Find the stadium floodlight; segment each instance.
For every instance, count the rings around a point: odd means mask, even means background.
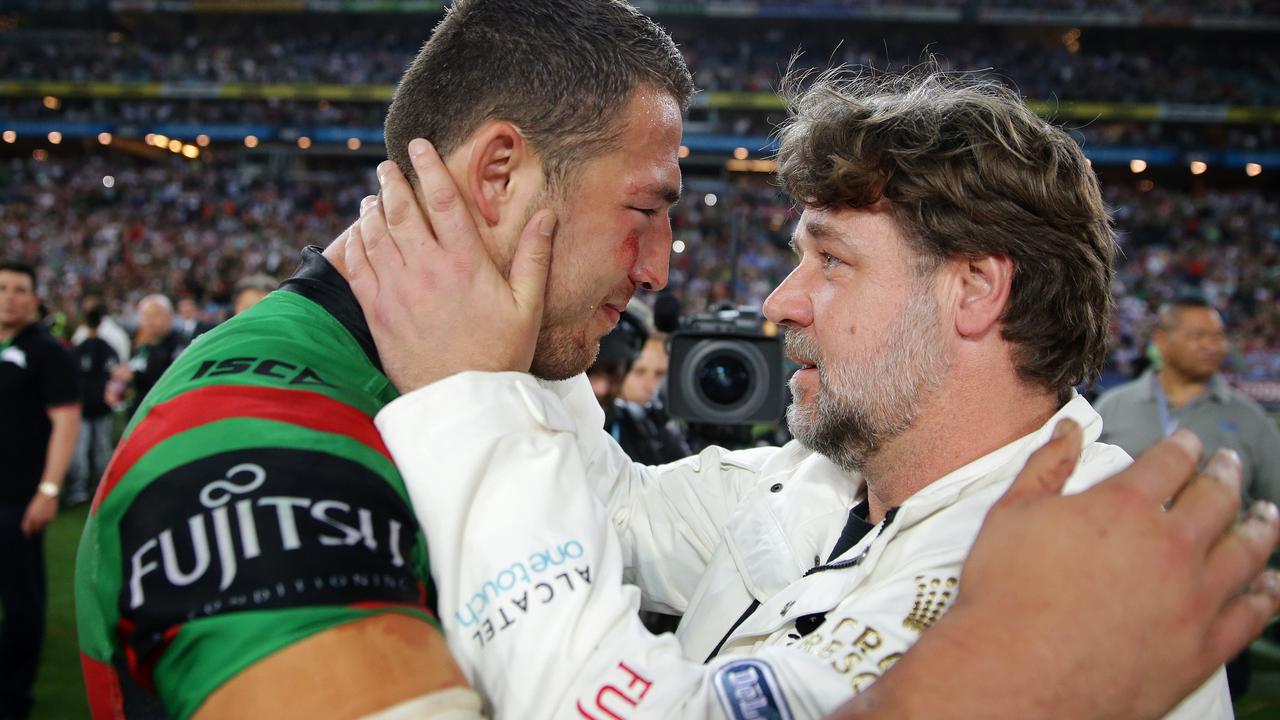
[[[172,139],[168,142],[167,146],[170,151],[176,153],[180,152],[182,150],[183,144],[180,140],[176,139]]]
[[[113,138],[111,133],[107,132],[100,132],[97,138],[100,144],[105,145],[111,144]]]
[[[297,139],[297,144],[299,148],[305,150],[311,148],[311,139],[306,136],[302,136]]]
[[[1144,160],[1135,158],[1131,160],[1129,166],[1132,172],[1136,174],[1144,172],[1148,166],[1147,162]]]
[[[206,134],[199,134],[196,139],[196,143],[200,148],[207,147],[210,143],[210,137]]]
[[[1247,163],[1245,167],[1246,174],[1250,177],[1255,177],[1261,174],[1262,170],[1261,164],[1257,163]]]
[[[708,207],[714,207],[718,201],[718,197],[713,193],[707,193],[704,197],[704,204]]]
[[[736,147],[733,152],[733,157],[738,160],[745,160],[749,155],[747,148],[743,147]]]
[[[181,149],[182,155],[190,159],[194,159],[198,157],[200,153],[199,149],[195,146],[190,144],[184,144]]]
[[[43,97],[43,103],[44,107],[51,110],[57,110],[60,106],[60,100],[56,97],[51,95]]]
[[[689,157],[690,153],[690,148],[685,145],[680,145],[678,151],[678,158],[683,159]]]
[[[102,182],[104,187],[109,189],[114,187],[115,183],[115,179],[112,175],[107,175],[103,177]]]
[[[16,142],[17,135],[15,131],[11,130],[5,130],[3,133],[3,138],[4,142],[12,144]]]
[[[63,138],[62,133],[58,131],[52,131],[48,133],[48,141],[52,144],[60,144]]]
[[[164,148],[168,147],[170,140],[167,136],[159,134],[150,134],[150,142],[157,147]]]
[[[1190,162],[1190,172],[1194,175],[1200,175],[1207,171],[1207,164],[1204,162],[1199,160]]]
[[[247,135],[244,139],[244,145],[248,148],[256,148],[259,142],[257,137],[253,135]]]
[[[675,240],[672,245],[672,251],[677,254],[683,253],[686,248],[685,242],[681,240]]]
[[[350,150],[354,151],[360,149],[362,144],[359,138],[352,137],[347,140],[347,146]]]

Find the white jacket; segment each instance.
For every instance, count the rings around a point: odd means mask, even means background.
[[[443,629],[460,666],[501,718],[802,718],[823,716],[872,683],[946,610],[955,595],[964,559],[986,513],[1061,417],[1072,417],[1085,428],[1086,447],[1067,491],[1080,491],[1131,462],[1121,449],[1096,443],[1102,422],[1083,398],[1072,399],[1045,427],[939,479],[904,502],[890,522],[882,523],[825,569],[809,572],[830,554],[853,504],[864,495],[861,481],[795,442],[783,447],[730,452],[715,447],[679,462],[654,468],[633,465],[604,431],[598,405],[583,377],[560,383],[540,383],[524,373],[463,373],[406,395],[384,408],[375,421],[400,469],[428,540]],[[1185,720],[1233,717],[1222,671],[1170,715]],[[642,591],[644,607],[684,614],[676,637],[649,635],[637,617]]]

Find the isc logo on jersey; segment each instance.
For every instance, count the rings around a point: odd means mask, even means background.
[[[124,578],[119,599],[121,615],[132,617],[141,637],[193,619],[227,612],[307,605],[374,601],[421,604],[421,586],[408,558],[419,532],[407,506],[384,479],[358,463],[325,453],[274,448],[221,453],[183,466],[155,479],[140,492],[120,521]]]

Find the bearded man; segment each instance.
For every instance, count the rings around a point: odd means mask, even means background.
[[[362,217],[363,241],[346,244],[347,269],[391,379],[406,394],[380,411],[375,421],[402,472],[431,549],[445,635],[462,668],[503,717],[818,717],[874,685],[958,600],[962,565],[985,517],[1038,447],[1083,431],[1068,459],[1070,491],[1086,488],[1130,464],[1122,450],[1096,442],[1102,422],[1074,387],[1096,378],[1104,355],[1114,238],[1095,178],[1078,146],[1001,86],[930,72],[872,78],[834,72],[798,98],[781,136],[780,173],[786,191],[806,208],[793,238],[799,265],[765,303],[766,316],[788,329],[787,351],[802,367],[791,380],[795,403],[787,416],[798,440],[784,447],[733,452],[711,447],[698,456],[657,468],[632,465],[600,428],[599,408],[584,379],[548,383],[524,373],[464,371],[534,369],[547,347],[531,340],[543,291],[530,257],[548,263],[550,243],[522,256],[505,291],[481,251],[464,249],[465,217],[484,225],[474,194],[446,189],[447,169],[420,140],[414,167],[436,241],[424,216],[406,223],[413,202],[402,177],[383,175],[383,204]],[[1150,715],[1153,707],[1101,686],[1065,695],[1038,712],[1087,717]],[[1179,718],[1231,716],[1221,669],[1173,712]],[[647,635],[635,617],[636,607],[684,616],[674,637]],[[1028,707],[1012,696],[991,698],[983,715],[1016,717]],[[556,240],[547,302],[563,292],[554,268],[575,250]],[[1210,460],[1213,475],[1237,465],[1228,454]],[[1144,499],[1153,511],[1172,494],[1165,488]],[[1189,487],[1186,498],[1217,491],[1221,484]],[[1261,507],[1250,522],[1264,527],[1274,512]],[[457,318],[479,301],[485,317]]]

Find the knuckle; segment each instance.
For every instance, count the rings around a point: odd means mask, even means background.
[[[431,209],[438,211],[443,211],[451,209],[457,202],[458,196],[456,191],[450,188],[438,188],[431,191],[428,196],[428,202]]]
[[[385,213],[387,224],[392,227],[397,227],[402,225],[408,220],[409,214],[409,202],[402,200],[397,200],[385,205]]]
[[[456,253],[451,256],[451,265],[453,270],[457,273],[468,276],[474,273],[477,264],[474,258],[469,255],[460,253]]]
[[[1137,485],[1127,484],[1114,484],[1109,488],[1112,495],[1112,500],[1116,508],[1127,516],[1150,511],[1151,507],[1151,501],[1147,494]]]

